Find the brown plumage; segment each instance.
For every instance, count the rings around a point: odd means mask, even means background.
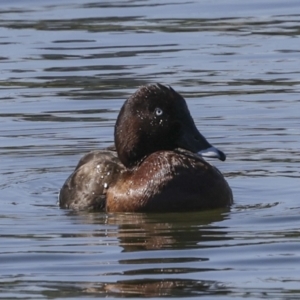
[[[142,87],[125,102],[119,114],[115,128],[115,140],[116,150],[100,150],[89,153],[82,158],[73,172],[60,190],[59,202],[61,207],[76,209],[106,210],[110,212],[173,211],[196,210],[229,206],[233,200],[231,189],[221,173],[202,158],[204,156],[216,157],[225,161],[225,154],[208,143],[195,126],[183,97],[171,88],[158,84]],[[200,152],[201,156],[195,153]]]

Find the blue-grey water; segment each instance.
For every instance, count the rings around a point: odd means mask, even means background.
[[[300,71],[300,2],[296,0],[217,0],[213,1],[181,0],[122,0],[118,1],[42,0],[5,0],[0,3],[0,201],[0,299],[164,298],[243,299],[300,299]],[[155,82],[169,84],[185,97],[197,126],[209,141],[227,154],[226,162],[212,161],[224,174],[233,190],[235,202],[231,209],[201,212],[170,214],[133,214],[77,213],[57,208],[57,196],[59,189],[82,155],[91,150],[107,146],[113,142],[113,128],[118,111],[124,100],[141,85]]]

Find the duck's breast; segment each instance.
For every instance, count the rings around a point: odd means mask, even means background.
[[[230,188],[223,176],[217,169],[198,156],[188,152],[182,151],[178,152],[170,151],[159,151],[152,154],[143,161],[139,166],[132,170],[124,172],[120,177],[110,188],[107,193],[107,211],[179,211],[220,207],[229,206],[232,202],[232,193]]]

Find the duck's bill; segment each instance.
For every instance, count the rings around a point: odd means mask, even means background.
[[[203,157],[216,158],[220,159],[221,161],[225,161],[226,159],[226,155],[221,151],[215,147],[210,144],[206,139],[198,130],[194,124],[192,120],[189,121],[191,122],[186,122],[182,128],[181,135],[178,146],[194,153],[197,153]]]
[[[223,152],[212,146],[204,150],[199,151],[198,154],[202,156],[203,157],[213,158],[217,158],[221,160],[221,161],[225,161],[226,160],[226,156]]]

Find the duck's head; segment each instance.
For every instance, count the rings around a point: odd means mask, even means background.
[[[121,109],[115,125],[115,142],[118,155],[122,163],[127,167],[131,167],[137,164],[141,159],[150,154],[160,150],[172,150],[176,148],[182,148],[190,151],[194,153],[200,153],[202,156],[215,157],[223,161],[227,158],[224,153],[211,145],[197,129],[191,116],[184,98],[170,87],[167,87],[160,84],[141,86],[133,95],[126,100]]]

